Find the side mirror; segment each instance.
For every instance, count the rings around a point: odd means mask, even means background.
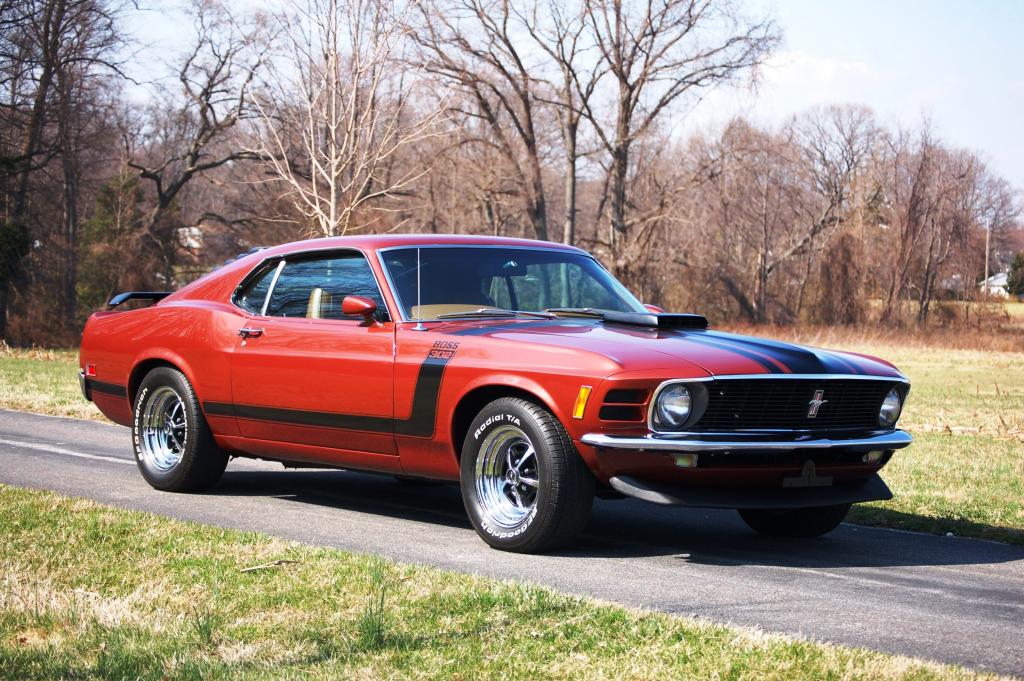
[[[655,314],[659,314],[666,313],[664,309],[658,306],[651,304],[644,304],[644,307],[650,312]]]
[[[376,303],[367,297],[359,296],[345,296],[342,302],[342,313],[347,316],[362,316],[364,320],[363,325],[368,326],[373,326],[380,323],[373,317],[377,309]]]

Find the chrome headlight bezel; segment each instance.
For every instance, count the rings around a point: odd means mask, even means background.
[[[671,380],[663,383],[654,391],[648,410],[648,428],[654,433],[672,434],[681,432],[698,421],[707,407],[708,395],[706,386],[699,382],[690,382],[683,380]],[[688,409],[683,416],[678,414],[673,422],[668,422],[668,413],[663,409],[662,400],[674,398],[684,401],[682,390],[688,399]]]
[[[895,427],[901,415],[903,400],[897,388],[893,386],[887,393],[881,404],[878,415],[878,423],[880,427],[887,428]]]

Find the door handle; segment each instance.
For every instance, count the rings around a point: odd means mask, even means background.
[[[238,335],[244,340],[251,338],[257,338],[263,335],[264,330],[261,328],[248,327],[244,327],[238,330]]]

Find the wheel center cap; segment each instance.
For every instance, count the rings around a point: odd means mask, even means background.
[[[506,473],[505,477],[507,482],[511,485],[518,484],[519,480],[519,473],[514,469],[509,469]]]

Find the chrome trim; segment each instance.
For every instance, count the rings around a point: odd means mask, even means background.
[[[908,446],[914,441],[910,434],[900,429],[887,433],[866,437],[843,439],[817,438],[813,439],[765,440],[717,440],[695,439],[704,435],[697,433],[679,433],[684,439],[659,438],[651,435],[639,437],[619,437],[598,433],[587,433],[580,438],[582,442],[596,447],[637,451],[672,452],[715,452],[768,450],[772,451],[804,449],[861,448],[868,450],[879,449],[885,450],[900,449]]]
[[[654,410],[659,393],[669,385],[680,383],[689,383],[731,380],[766,379],[842,380],[871,380],[910,384],[909,379],[901,374],[897,377],[870,375],[846,374],[766,374],[711,375],[703,377],[669,379],[659,384],[652,393],[652,397],[648,405],[646,423],[649,430],[654,434],[678,436],[686,434],[679,431],[665,431],[656,429],[654,425]]]
[[[483,244],[405,244],[383,247],[374,249],[388,285],[399,310],[401,318],[396,321],[413,322],[436,322],[445,320],[427,319],[409,319],[405,317],[404,304],[397,291],[388,268],[381,254],[393,250],[448,248],[470,248],[511,249],[565,253],[583,256],[592,260],[600,267],[610,274],[610,270],[606,267],[590,253],[582,249],[567,245],[560,247],[556,244],[540,246],[519,245]],[[647,312],[638,298],[620,281],[611,275],[613,279],[641,307],[635,312]]]
[[[268,305],[281,273],[285,266],[286,260],[282,258],[275,270],[262,306],[261,307],[260,315],[265,317]]]
[[[84,370],[80,370],[78,373],[78,378],[81,392],[84,398],[88,401],[92,401],[91,395],[88,386]]]
[[[334,253],[350,253],[357,254],[365,259],[371,270],[371,273],[389,318],[388,322],[395,320],[380,282],[372,268],[369,258],[368,251],[359,248],[351,247],[326,246],[324,247],[307,249],[269,255],[262,259],[241,278],[229,298],[229,303],[240,310],[249,315],[264,317],[273,290],[276,286],[277,280],[287,261],[301,256]],[[243,285],[251,275],[269,262],[276,260],[280,260],[260,313],[254,313],[240,306],[235,302],[235,298]],[[347,321],[345,320],[321,320],[325,321]]]

